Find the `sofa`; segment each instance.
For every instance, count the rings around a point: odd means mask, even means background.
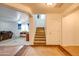
[[[13,32],[9,31],[0,31],[0,41],[10,39],[12,38]]]

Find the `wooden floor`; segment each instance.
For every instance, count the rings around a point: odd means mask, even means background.
[[[79,46],[63,46],[63,48],[67,51],[73,56],[79,56]]]
[[[17,54],[24,46],[0,46],[0,56],[13,56]]]
[[[28,46],[22,55],[25,56],[67,56],[56,46]]]
[[[27,45],[23,46],[0,46],[0,56],[79,56],[79,46],[63,46],[63,48],[60,46],[28,46],[30,45],[26,46]]]

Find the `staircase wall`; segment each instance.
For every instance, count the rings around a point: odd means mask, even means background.
[[[46,22],[45,27],[46,25],[45,29],[46,35],[46,45],[57,45],[61,44],[61,16],[62,15],[58,14],[54,13],[56,14],[49,14],[45,15],[48,16],[46,18]],[[32,46],[34,42],[34,38],[35,36],[36,30],[34,22],[34,18],[33,18],[31,19],[30,20],[30,41]]]
[[[34,41],[35,34],[36,32],[35,23],[33,17],[30,17],[30,21],[29,30],[29,36],[30,44],[33,45]]]
[[[61,44],[61,15],[59,14],[47,14],[46,25],[46,44],[49,45],[57,45]]]
[[[40,15],[39,20],[37,17],[38,14],[36,14],[34,15],[33,16],[35,23],[35,27],[45,27],[46,18],[46,14],[39,14]]]

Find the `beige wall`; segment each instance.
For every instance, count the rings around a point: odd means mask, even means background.
[[[74,12],[73,13],[68,15],[68,16],[62,18],[62,45],[79,45],[79,10]]]
[[[30,44],[33,45],[35,33],[36,32],[35,25],[33,18],[34,17],[30,17],[30,26],[29,31],[30,29],[29,33],[30,37],[29,35]]]
[[[59,45],[61,42],[61,15],[59,14],[47,14],[46,23],[46,31],[45,29],[46,33],[46,44],[49,45]],[[33,45],[35,33],[36,32],[35,25],[33,18],[31,16],[30,21],[30,41],[31,45]]]
[[[46,44],[49,45],[59,45],[61,42],[61,15],[59,14],[47,14],[46,25]]]
[[[46,31],[45,29],[46,33],[46,44],[49,45],[60,45],[58,44],[65,45],[79,45],[79,11],[77,11],[73,12],[74,13],[67,15],[69,16],[61,17],[61,14],[47,14],[46,23]],[[32,45],[34,41],[35,31],[35,26],[33,18],[30,18],[30,42]]]

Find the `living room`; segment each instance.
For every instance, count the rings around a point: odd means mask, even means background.
[[[7,45],[8,46],[8,45],[28,45],[29,44],[29,37],[28,36],[29,36],[29,16],[28,15],[21,12],[12,9],[14,9],[6,8],[6,7],[0,7],[0,44],[2,46],[2,45],[5,45],[6,46]],[[26,36],[27,35],[27,37]],[[26,39],[27,38],[27,39]]]

